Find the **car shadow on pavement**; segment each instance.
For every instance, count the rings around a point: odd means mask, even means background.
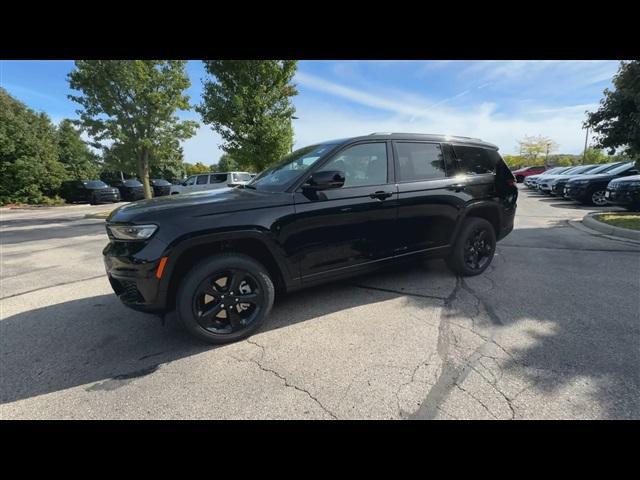
[[[515,231],[508,237],[510,245],[499,243],[496,263],[482,276],[461,280],[446,272],[442,261],[416,262],[412,267],[400,266],[389,270],[291,294],[280,299],[260,333],[288,327],[340,311],[401,297],[421,308],[445,307],[441,322],[462,316],[472,318],[480,307],[485,310],[496,334],[515,335],[514,326],[524,338],[504,347],[510,352],[501,367],[503,371],[523,378],[531,385],[530,392],[539,395],[560,392],[580,382],[587,383],[588,395],[596,402],[603,418],[636,418],[640,416],[640,362],[637,285],[624,277],[607,276],[637,260],[638,250],[633,247],[612,257],[605,240],[596,239],[603,251],[589,251],[545,250],[534,263],[526,257],[540,253],[524,250],[527,244],[549,229],[524,229]],[[75,300],[28,311],[5,318],[0,323],[0,403],[7,403],[83,385],[93,392],[96,382],[113,379],[129,379],[153,374],[159,365],[218,348],[200,343],[185,332],[171,315],[163,328],[158,317],[135,312],[124,307],[114,295],[109,294]],[[600,273],[606,277],[589,277],[573,266],[578,255],[588,255],[590,262],[605,265]],[[431,297],[409,292],[440,281],[444,287]],[[440,390],[442,401],[455,386],[457,379],[453,375]],[[559,266],[568,270],[568,276],[549,274]],[[540,286],[532,300],[532,285]],[[606,290],[598,282],[612,282]],[[609,291],[616,291],[620,298],[612,298]]]

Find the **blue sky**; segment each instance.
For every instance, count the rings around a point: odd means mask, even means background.
[[[295,148],[328,139],[366,134],[376,131],[391,131],[437,133],[478,137],[498,145],[503,153],[517,153],[516,141],[526,135],[544,135],[556,140],[562,153],[580,153],[584,145],[584,132],[581,127],[585,110],[594,110],[618,67],[618,61],[300,61],[295,79],[299,92],[294,101],[299,119],[294,121]],[[46,112],[55,123],[64,118],[75,118],[77,105],[65,97],[70,91],[65,75],[73,68],[73,61],[0,61],[0,85],[33,109]],[[185,160],[190,162],[216,163],[220,155],[220,137],[202,123],[196,136],[184,142]],[[188,92],[193,104],[199,103],[205,72],[201,61],[189,61],[187,68],[192,84]],[[198,115],[193,111],[181,113],[181,117],[199,120]]]

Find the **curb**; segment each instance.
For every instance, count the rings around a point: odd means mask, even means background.
[[[624,228],[613,226],[597,220],[593,217],[600,214],[609,212],[599,212],[595,213],[590,213],[584,216],[582,222],[584,225],[592,229],[607,235],[640,241],[640,231],[632,230]]]

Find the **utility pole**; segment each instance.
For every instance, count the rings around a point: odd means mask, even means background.
[[[588,140],[589,130],[589,126],[587,126],[586,131],[585,140],[585,144],[583,153],[583,157],[582,164],[584,165],[586,161],[586,153]]]

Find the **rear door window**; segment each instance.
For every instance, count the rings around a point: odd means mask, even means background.
[[[495,173],[497,164],[499,157],[497,153],[481,147],[453,145],[453,147],[459,163],[459,167],[462,173],[474,175],[481,174]]]
[[[398,159],[398,182],[410,182],[441,178],[445,178],[445,164],[443,152],[440,144],[431,143],[409,142],[395,142],[396,151]]]
[[[206,184],[208,181],[208,175],[199,175],[197,178],[197,185],[199,185]]]
[[[210,183],[215,184],[219,183],[223,183],[227,181],[227,174],[216,174],[210,176]]]

